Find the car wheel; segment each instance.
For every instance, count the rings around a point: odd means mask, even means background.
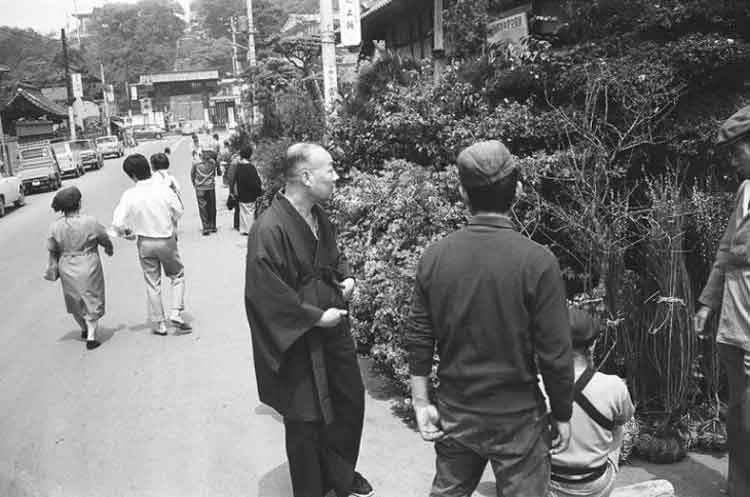
[[[2,196],[0,196],[0,218],[5,216],[5,204],[4,197]]]
[[[14,202],[15,207],[20,207],[25,205],[25,194],[23,186],[22,185],[19,189],[19,195],[18,199]]]

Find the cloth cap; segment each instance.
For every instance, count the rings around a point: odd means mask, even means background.
[[[80,206],[80,201],[82,196],[80,190],[75,186],[71,186],[59,190],[55,195],[52,201],[51,207],[56,212],[63,211],[61,212],[77,210]]]
[[[569,309],[569,317],[573,346],[588,346],[598,335],[600,331],[600,321],[590,313],[582,309],[573,307]]]
[[[457,162],[461,183],[466,188],[487,186],[500,180],[512,172],[516,167],[515,160],[503,143],[496,140],[479,142],[465,149],[459,154]]]
[[[717,145],[727,145],[736,141],[750,132],[750,105],[739,110],[723,123],[719,130],[717,140]]]

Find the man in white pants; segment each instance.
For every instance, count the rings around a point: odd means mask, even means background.
[[[152,333],[163,336],[167,334],[167,326],[161,296],[161,269],[171,281],[172,291],[172,305],[169,320],[174,327],[180,330],[187,331],[192,328],[181,318],[181,313],[184,309],[184,268],[180,259],[174,227],[184,210],[176,194],[162,182],[152,178],[148,160],[142,154],[132,154],[126,158],[123,164],[123,171],[137,184],[123,193],[120,202],[114,212],[112,225],[118,234],[128,239],[137,239],[138,252],[146,283],[149,318],[152,324]]]

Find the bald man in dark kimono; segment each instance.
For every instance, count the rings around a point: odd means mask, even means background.
[[[277,410],[284,418],[287,454],[295,497],[323,497],[332,489],[338,497],[374,496],[374,492],[365,478],[355,471],[359,452],[364,414],[364,390],[346,310],[346,303],[355,288],[345,256],[337,249],[335,229],[318,204],[330,198],[338,176],[333,168],[331,156],[320,145],[298,144],[289,148],[286,157],[286,186],[283,193],[277,193],[270,206],[255,223],[249,234],[246,273],[246,309],[251,331],[257,384],[261,401]]]

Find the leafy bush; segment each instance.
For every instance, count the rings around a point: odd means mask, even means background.
[[[392,377],[396,379],[404,392],[408,391],[408,369],[402,343],[405,320],[408,316],[416,266],[423,249],[431,242],[444,236],[465,222],[464,210],[459,198],[457,173],[455,169],[438,172],[429,171],[402,160],[387,162],[381,172],[369,173],[353,170],[348,184],[337,190],[331,207],[340,230],[340,242],[358,279],[351,315],[355,336],[361,348],[369,350],[377,363]]]

